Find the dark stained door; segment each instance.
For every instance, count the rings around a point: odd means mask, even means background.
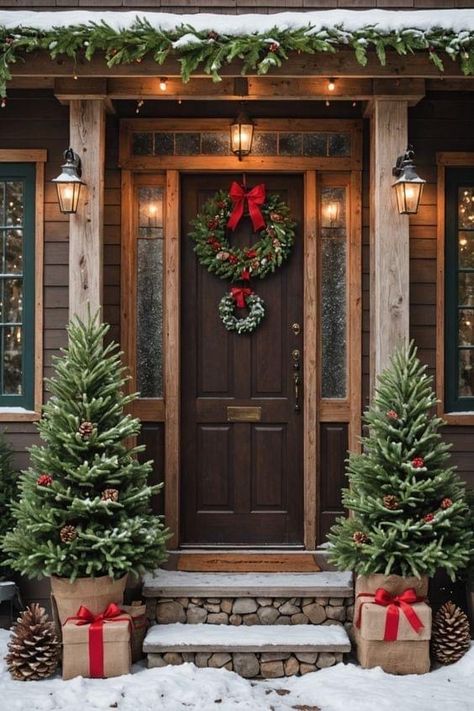
[[[181,185],[182,205],[181,371],[182,375],[181,507],[182,545],[279,546],[303,544],[303,436],[302,387],[299,394],[301,410],[295,411],[293,350],[300,350],[302,373],[303,317],[303,176],[254,174],[247,177],[248,189],[263,181],[269,193],[277,193],[288,204],[297,223],[297,237],[289,260],[271,276],[251,281],[251,286],[265,301],[266,317],[254,333],[243,335],[228,332],[220,321],[218,307],[220,299],[229,288],[229,282],[210,274],[199,263],[188,235],[190,223],[205,201],[220,189],[228,189],[233,179],[241,181],[242,175],[207,174],[183,176]],[[261,407],[261,421],[252,423],[228,421],[227,406],[250,406]],[[242,246],[255,242],[249,218],[245,216],[231,239]],[[302,326],[299,334],[294,334],[293,323]]]

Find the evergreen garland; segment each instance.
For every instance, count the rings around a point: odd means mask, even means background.
[[[147,56],[161,66],[170,55],[179,59],[182,79],[186,83],[195,71],[200,70],[219,82],[221,68],[235,59],[242,62],[242,74],[254,72],[262,75],[281,65],[293,53],[333,53],[339,50],[351,48],[361,66],[367,63],[369,53],[375,52],[381,64],[385,64],[387,51],[393,51],[400,55],[408,55],[420,51],[427,52],[431,60],[440,71],[444,70],[443,60],[447,58],[459,62],[464,75],[474,74],[474,32],[469,30],[458,32],[440,27],[425,31],[414,28],[404,28],[397,31],[386,30],[376,25],[368,25],[355,30],[346,30],[341,24],[318,29],[310,26],[291,29],[275,27],[269,32],[244,35],[220,35],[211,30],[199,31],[187,24],[182,24],[171,30],[156,28],[146,18],[138,17],[130,27],[116,30],[105,22],[89,22],[72,26],[59,26],[46,30],[29,27],[19,27],[13,30],[0,26],[0,96],[6,96],[6,84],[11,77],[10,67],[13,63],[24,60],[29,53],[40,51],[48,52],[52,60],[67,57],[75,61],[90,60],[97,54],[104,56],[108,67],[142,61]]]

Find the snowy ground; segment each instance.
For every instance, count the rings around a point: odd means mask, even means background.
[[[293,709],[303,711],[474,711],[474,644],[469,652],[458,664],[421,676],[396,677],[385,674],[379,669],[364,671],[353,665],[340,665],[298,678],[261,682],[246,681],[234,673],[223,670],[199,669],[190,664],[175,667],[147,670],[137,664],[132,675],[105,680],[86,680],[79,678],[64,682],[59,678],[38,682],[15,682],[11,680],[2,660],[0,663],[0,711],[87,711],[116,708],[122,711],[239,711],[275,711]],[[9,632],[0,629],[0,654],[3,661]]]

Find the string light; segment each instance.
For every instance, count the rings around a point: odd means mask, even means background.
[[[330,102],[331,101],[327,100],[325,102],[326,107],[329,107],[330,106]]]
[[[336,86],[335,79],[333,78],[329,78],[327,86],[328,91],[332,92],[335,91]]]
[[[139,114],[140,112],[141,107],[144,105],[144,100],[138,100],[137,103],[136,110],[136,114]]]
[[[161,79],[160,77],[159,87],[162,92],[165,92],[167,89],[167,79],[163,77]]]
[[[6,97],[2,98],[1,103],[1,108],[5,108],[6,106],[6,98],[4,98]]]
[[[355,101],[352,102],[352,107],[356,107],[357,106],[357,102]]]

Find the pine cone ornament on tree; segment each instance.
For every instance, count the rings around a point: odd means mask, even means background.
[[[63,543],[69,543],[77,538],[77,529],[72,525],[65,525],[60,531],[60,538]]]
[[[117,502],[119,498],[119,491],[116,489],[112,488],[108,488],[103,491],[101,495],[101,500],[104,501],[108,501]]]
[[[394,510],[398,509],[399,505],[399,501],[397,497],[394,495],[387,495],[383,497],[383,503],[384,507],[390,510]]]
[[[88,421],[84,421],[79,425],[78,432],[83,439],[86,439],[90,437],[93,431],[94,427],[92,423]]]
[[[460,660],[470,647],[470,627],[467,615],[457,606],[453,602],[449,601],[442,606],[434,617],[432,631],[432,649],[435,659],[443,665],[448,665]]]
[[[353,540],[357,545],[361,545],[367,543],[369,539],[367,535],[367,534],[361,531],[355,531],[353,535]]]
[[[8,653],[5,659],[9,672],[13,679],[23,681],[44,679],[51,676],[55,671],[59,662],[60,646],[54,623],[49,620],[44,608],[35,603],[22,612],[12,630],[12,635],[8,645]]]

